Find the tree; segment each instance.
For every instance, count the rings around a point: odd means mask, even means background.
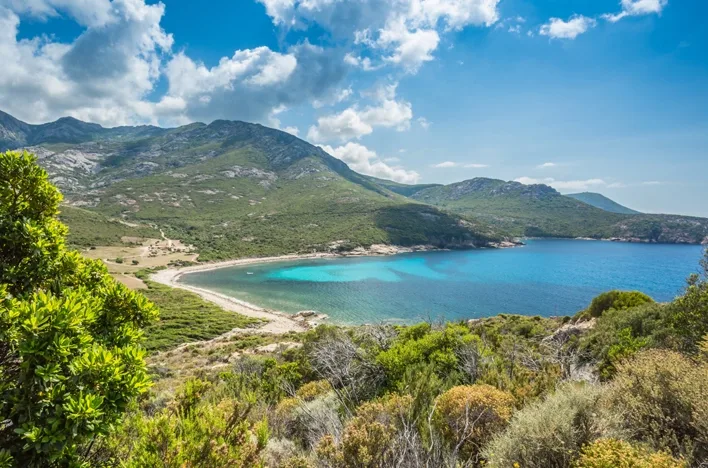
[[[46,172],[38,166],[33,155],[11,151],[0,154],[0,422],[0,454],[10,457],[18,466],[44,466],[56,464],[77,464],[89,457],[94,440],[110,432],[132,400],[149,387],[143,350],[138,346],[142,336],[141,328],[157,319],[157,309],[143,297],[113,280],[102,263],[81,257],[77,252],[68,251],[65,244],[67,228],[56,219],[62,195],[49,181]]]
[[[701,262],[702,274],[692,274],[687,281],[687,287],[684,295],[678,298],[670,305],[668,317],[670,325],[679,338],[679,347],[684,351],[695,352],[702,337],[708,334],[708,248]]]

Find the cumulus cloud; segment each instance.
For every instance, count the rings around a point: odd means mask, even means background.
[[[423,117],[419,117],[417,120],[418,124],[425,130],[427,130],[430,128],[431,124],[431,122],[427,120],[427,119]]]
[[[556,180],[553,178],[544,178],[540,179],[523,176],[515,179],[515,181],[526,185],[545,184],[562,191],[567,190],[579,191],[580,190],[586,190],[609,185],[602,179],[596,178],[584,180],[572,180],[566,181]]]
[[[282,0],[258,0],[266,6],[266,11],[276,25],[288,28],[303,29],[314,23],[331,32],[335,39],[346,40],[378,53],[382,62],[398,65],[413,74],[423,63],[433,59],[433,53],[439,45],[441,32],[461,29],[468,26],[491,26],[500,18],[497,8],[499,0]],[[362,57],[351,52],[344,58],[348,64],[370,70],[375,68],[370,57]]]
[[[628,16],[638,16],[652,14],[660,14],[664,8],[668,5],[668,0],[621,0],[621,4],[622,10],[616,14],[607,14],[602,17],[611,22],[616,22]]]
[[[548,23],[541,26],[539,32],[542,35],[548,36],[553,39],[575,39],[577,36],[586,32],[597,24],[596,20],[582,15],[575,15],[567,21],[557,18],[551,18]]]
[[[386,179],[392,180],[401,183],[407,183],[412,184],[417,183],[420,179],[420,175],[414,171],[410,171],[398,166],[390,166],[384,161],[379,159],[378,155],[373,151],[362,145],[354,142],[350,142],[345,145],[334,148],[334,147],[322,144],[321,148],[331,155],[345,162],[352,169],[360,173]]]
[[[404,100],[396,99],[395,93],[396,85],[395,85],[381,86],[366,95],[372,97],[376,103],[362,108],[356,104],[338,113],[327,115],[317,119],[317,124],[310,127],[308,134],[308,139],[315,142],[339,141],[343,142],[360,138],[373,132],[376,127],[393,128],[399,131],[409,130],[412,117],[413,119],[412,105]]]
[[[11,2],[8,6],[23,5],[16,10],[21,13],[53,15],[56,10],[63,6],[65,12],[90,26],[72,43],[58,43],[47,38],[17,39],[20,17],[18,13],[7,8],[0,8],[0,59],[4,71],[0,76],[0,105],[7,111],[20,118],[33,122],[40,122],[67,115],[104,124],[118,124],[150,120],[153,108],[144,99],[159,78],[161,55],[172,47],[172,36],[166,33],[159,24],[164,12],[163,4],[146,5],[142,0],[114,0],[108,13],[100,8],[80,8],[94,2],[52,1],[34,1],[28,2]]]
[[[197,120],[209,122],[221,118],[267,122],[274,109],[330,97],[349,69],[339,49],[325,49],[306,42],[294,45],[282,53],[263,47],[235,51],[232,56],[222,58],[216,66],[208,67],[183,52],[173,53],[173,37],[160,26],[166,8],[162,3],[148,4],[141,0],[0,0],[0,61],[4,66],[0,79],[0,107],[21,119],[35,123],[49,121],[66,115],[107,125],[139,124],[144,123],[175,125]],[[18,39],[21,18],[28,16],[43,18],[59,14],[72,18],[86,29],[71,43],[56,42],[48,36]],[[160,78],[167,82],[167,90],[156,103],[151,96]]]
[[[542,169],[550,168],[558,166],[556,165],[558,164],[551,162],[547,162],[537,166],[537,168]]]

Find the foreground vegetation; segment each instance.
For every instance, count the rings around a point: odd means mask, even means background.
[[[610,292],[599,297],[575,317],[547,318],[506,315],[460,323],[426,323],[410,326],[375,325],[346,328],[324,325],[303,334],[281,337],[242,333],[174,348],[178,341],[208,338],[230,327],[249,325],[185,293],[150,284],[146,294],[150,301],[112,281],[101,264],[65,249],[66,229],[56,218],[60,195],[28,154],[0,153],[0,466],[251,467],[556,467],[563,468],[656,467],[663,468],[698,467],[708,461],[708,257],[702,274],[689,277],[685,293],[669,304],[659,304],[638,292]],[[158,305],[162,310],[164,327],[155,324]],[[154,350],[146,364],[144,345]]]

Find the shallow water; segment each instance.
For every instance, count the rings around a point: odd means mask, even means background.
[[[408,323],[428,319],[456,320],[489,316],[504,313],[547,316],[572,314],[585,307],[595,295],[611,289],[640,290],[660,301],[669,301],[680,293],[689,274],[698,271],[698,264],[703,250],[700,246],[636,244],[573,240],[530,240],[526,246],[512,249],[415,253],[380,257],[305,260],[226,268],[184,275],[181,282],[229,295],[265,307],[293,313],[302,310],[315,310],[329,315],[333,322],[354,324],[387,321]]]

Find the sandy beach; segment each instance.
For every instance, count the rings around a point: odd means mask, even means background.
[[[192,292],[206,300],[216,304],[225,309],[250,317],[266,320],[269,322],[257,329],[250,329],[266,333],[283,334],[290,332],[300,332],[305,331],[323,318],[319,315],[309,318],[313,322],[283,312],[263,308],[229,296],[204,289],[183,284],[178,281],[180,277],[186,274],[213,270],[233,266],[241,266],[286,261],[327,258],[337,258],[359,256],[385,256],[418,251],[437,250],[430,246],[401,247],[386,245],[372,245],[369,249],[359,248],[345,254],[323,252],[308,254],[295,254],[273,257],[251,258],[240,259],[179,268],[171,268],[159,271],[151,275],[151,280],[174,288],[178,288]]]

